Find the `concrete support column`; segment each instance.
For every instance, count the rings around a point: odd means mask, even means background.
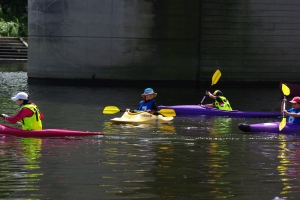
[[[198,20],[199,4],[198,0],[102,0],[29,0],[29,34],[28,75],[29,79],[49,79],[118,81],[122,82],[142,80],[171,81],[195,81],[198,64],[198,32],[199,24]]]

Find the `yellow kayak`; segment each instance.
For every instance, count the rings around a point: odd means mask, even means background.
[[[124,113],[121,118],[114,118],[110,120],[111,122],[118,123],[149,123],[166,123],[170,122],[175,118],[171,117],[165,117],[161,115],[153,115],[147,112],[143,112],[144,111],[140,112],[133,113],[129,112],[124,112]]]

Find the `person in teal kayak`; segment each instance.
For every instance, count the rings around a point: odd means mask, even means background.
[[[142,102],[141,100],[137,109],[139,111],[143,111],[148,112],[152,114],[156,115],[160,114],[156,111],[158,111],[158,108],[156,103],[154,99],[157,95],[152,88],[146,88],[144,91],[143,95],[142,93],[141,95],[143,99]],[[129,111],[129,109],[126,109],[126,111]]]
[[[43,115],[35,104],[29,100],[27,93],[23,92],[19,92],[16,96],[12,97],[11,99],[16,102],[16,104],[20,107],[19,111],[16,115],[12,117],[5,114],[1,114],[1,117],[11,124],[14,124],[20,121],[21,121],[23,130],[42,130],[42,120],[44,117]]]
[[[283,99],[281,106],[281,110],[284,115],[287,116],[287,122],[290,123],[296,124],[300,124],[300,98],[299,96],[295,96],[290,102],[292,104],[292,108],[288,109],[290,110],[285,110],[283,107],[283,106],[286,101],[286,99]]]
[[[208,91],[206,91],[206,95],[207,95],[211,98],[215,100],[215,102],[211,104],[206,104],[203,106],[206,106],[212,108],[216,108],[222,110],[227,110],[231,111],[232,110],[231,106],[229,102],[220,90],[215,90],[213,94],[212,94]]]

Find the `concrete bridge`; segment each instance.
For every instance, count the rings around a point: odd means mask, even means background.
[[[224,85],[265,84],[277,85],[282,80],[293,82],[299,82],[299,46],[300,36],[298,26],[300,22],[300,2],[289,0],[284,1],[264,0],[230,0],[226,1],[212,0],[69,0],[55,1],[51,0],[29,0],[29,37],[28,70],[29,82],[57,82],[90,83],[102,85],[132,85],[149,86],[162,85],[171,85],[195,87],[203,83],[210,83],[212,75],[217,68],[223,73],[219,82]]]

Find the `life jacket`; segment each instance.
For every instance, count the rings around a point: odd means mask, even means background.
[[[21,106],[20,110],[24,108],[27,108],[31,110],[34,114],[30,117],[26,117],[22,119],[22,129],[25,130],[42,130],[42,124],[40,114],[38,109],[36,105],[32,104],[26,104],[22,106]]]
[[[300,118],[293,117],[291,116],[287,116],[287,122],[290,123],[296,124],[300,124]],[[296,109],[292,108],[288,110],[288,112],[295,113],[300,113],[300,109],[294,110]]]
[[[226,98],[227,97],[222,96],[218,96],[215,102],[214,103],[215,108],[222,110],[232,110],[232,109],[229,102]],[[218,100],[222,99],[221,100],[221,101]]]
[[[148,111],[146,110],[151,110],[152,106],[152,105],[154,102],[154,100],[151,100],[147,101],[141,101],[139,104],[139,106],[137,110]]]

